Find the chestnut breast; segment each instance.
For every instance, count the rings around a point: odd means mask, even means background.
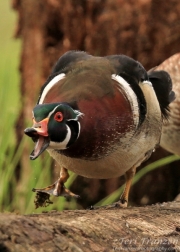
[[[61,151],[61,152],[68,156],[81,158],[93,160],[109,154],[121,145],[121,138],[123,138],[127,132],[134,132],[135,128],[131,107],[129,102],[121,90],[117,89],[116,85],[114,85],[114,95],[112,96],[107,95],[99,99],[96,97],[94,97],[90,100],[83,100],[79,101],[78,106],[79,110],[85,115],[80,119],[81,129],[79,139],[68,149]]]

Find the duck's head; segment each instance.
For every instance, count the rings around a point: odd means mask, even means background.
[[[80,133],[80,124],[79,119],[83,114],[79,111],[74,109],[67,104],[63,103],[53,103],[51,104],[45,104],[37,105],[33,110],[33,126],[24,130],[25,134],[32,138],[32,140],[36,143],[34,149],[30,155],[30,159],[35,160],[45,149],[50,148],[57,150],[61,150],[69,148],[78,138]]]

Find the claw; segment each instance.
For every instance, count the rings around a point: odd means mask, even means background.
[[[49,194],[49,195],[53,195],[58,196],[54,194],[55,187],[58,181],[55,182],[55,183],[47,187],[43,188],[38,188],[40,189],[36,188],[38,189],[33,188],[32,191],[38,193],[39,192]]]
[[[119,201],[115,203],[115,207],[122,208],[127,208],[128,202],[126,201],[120,201],[122,200]]]
[[[32,191],[34,192],[38,192],[45,193],[51,195],[53,195],[57,197],[60,196],[69,197],[80,198],[80,196],[73,193],[65,187],[63,183],[62,183],[59,178],[55,183],[49,186],[44,188],[38,189],[33,188]]]

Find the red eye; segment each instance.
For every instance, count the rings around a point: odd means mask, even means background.
[[[61,122],[63,119],[63,114],[60,112],[58,112],[54,115],[54,119],[59,122]]]

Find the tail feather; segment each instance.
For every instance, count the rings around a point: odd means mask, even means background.
[[[165,71],[154,71],[154,69],[153,69],[148,72],[149,81],[150,80],[152,84],[156,94],[157,98],[159,102],[163,117],[167,119],[168,118],[169,106],[170,103],[175,100],[175,94],[173,90],[172,89],[172,83],[170,75]]]

